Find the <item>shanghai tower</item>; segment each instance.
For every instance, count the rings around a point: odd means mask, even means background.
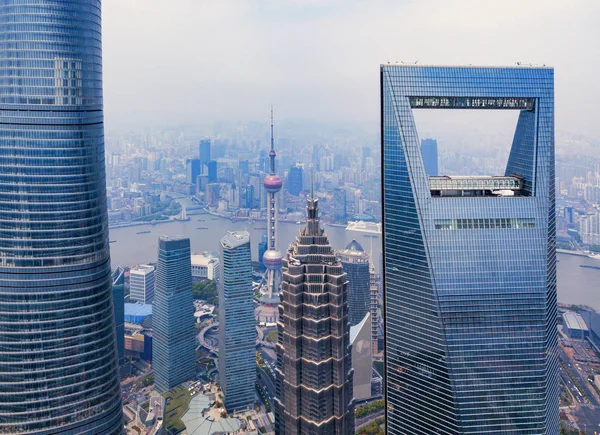
[[[71,434],[118,434],[122,432],[122,414],[118,380],[106,206],[101,58],[101,0],[0,0],[0,209],[0,433]]]

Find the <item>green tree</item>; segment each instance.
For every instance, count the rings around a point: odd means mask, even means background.
[[[196,299],[203,300],[213,305],[218,305],[218,298],[217,289],[215,281],[209,280],[193,283],[192,292],[193,298]]]

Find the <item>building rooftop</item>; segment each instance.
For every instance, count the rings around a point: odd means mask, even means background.
[[[146,274],[150,272],[154,271],[155,267],[151,265],[146,265],[142,264],[131,268],[129,273],[141,273]]]
[[[207,256],[204,254],[192,254],[191,257],[191,264],[194,266],[207,266],[211,264],[219,261],[218,257],[211,257]]]
[[[410,67],[417,68],[421,67],[436,68],[468,68],[491,69],[512,69],[510,68],[519,69],[553,69],[552,66],[533,64],[529,63],[517,62],[512,65],[456,65],[442,64],[438,65],[432,64],[420,64],[414,61],[399,61],[392,63],[382,63],[380,67]]]
[[[250,233],[246,231],[232,231],[222,238],[220,242],[223,247],[227,249],[231,249],[239,247],[245,244],[250,242]]]
[[[364,252],[364,250],[360,243],[353,239],[346,247],[345,249],[348,250],[352,250],[362,252]]]
[[[563,314],[563,318],[566,325],[569,329],[577,330],[588,331],[588,327],[581,315],[578,313],[568,311]]]
[[[130,303],[125,303],[125,308],[124,306],[126,316],[147,316],[152,315],[152,305],[148,304]]]

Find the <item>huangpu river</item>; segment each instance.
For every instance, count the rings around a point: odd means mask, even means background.
[[[113,268],[118,265],[127,266],[149,262],[156,262],[158,237],[162,235],[174,236],[181,235],[190,238],[192,252],[199,253],[206,251],[218,251],[219,240],[229,231],[240,230],[247,230],[251,233],[252,255],[253,260],[257,260],[258,254],[257,248],[266,227],[266,221],[249,222],[241,219],[233,223],[230,219],[220,218],[206,214],[190,216],[190,221],[175,221],[153,225],[143,225],[110,229],[111,251],[111,260]],[[600,270],[580,267],[580,265],[600,266],[600,260],[579,256],[568,255],[559,253],[557,257],[558,289],[558,301],[567,304],[583,304],[591,306],[600,312]],[[379,268],[381,249],[381,236],[375,236],[365,233],[347,231],[343,228],[324,225],[325,230],[334,249],[342,249],[354,238],[362,245],[366,252],[372,252],[375,265]],[[279,247],[282,252],[293,241],[302,225],[296,223],[280,222]]]

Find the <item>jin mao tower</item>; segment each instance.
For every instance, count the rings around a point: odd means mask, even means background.
[[[353,371],[352,367],[347,295],[347,279],[323,229],[319,228],[318,201],[311,193],[307,206],[307,223],[283,257],[283,277],[281,302],[279,306],[275,404],[276,422],[276,434],[283,435],[311,434],[316,435],[349,435],[354,433]]]

